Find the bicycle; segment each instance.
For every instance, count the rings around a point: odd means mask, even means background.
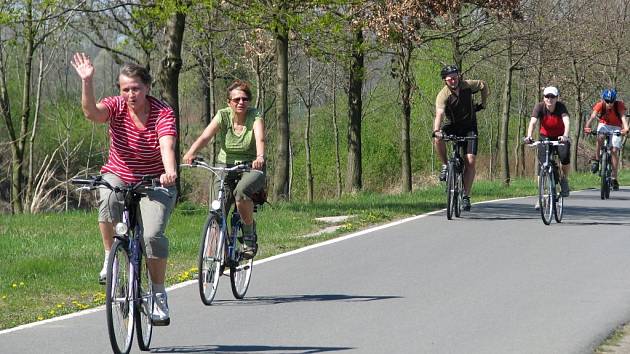
[[[462,156],[463,154],[464,142],[476,140],[477,136],[468,136],[464,137],[453,135],[444,135],[441,140],[452,142],[452,154],[447,163],[446,191],[447,195],[447,204],[446,213],[448,221],[452,219],[453,214],[457,217],[461,217],[461,212],[463,200],[463,177],[465,169],[465,164]]]
[[[563,215],[564,198],[558,188],[559,180],[559,169],[554,157],[558,152],[551,147],[561,145],[562,142],[550,140],[546,138],[529,144],[532,147],[536,147],[539,145],[545,145],[545,161],[538,161],[539,165],[538,188],[538,199],[542,221],[546,225],[550,225],[553,216],[558,223],[562,222]]]
[[[146,262],[142,262],[143,252],[141,244],[143,229],[138,219],[139,215],[138,211],[140,199],[150,190],[159,191],[171,196],[168,189],[159,186],[153,176],[143,176],[139,182],[119,187],[113,186],[100,176],[95,176],[84,179],[78,178],[71,179],[71,183],[84,186],[77,190],[93,190],[99,188],[107,188],[113,191],[116,195],[121,194],[123,202],[122,220],[115,225],[115,239],[109,254],[105,289],[106,297],[106,314],[110,344],[115,354],[130,353],[135,327],[139,348],[143,351],[147,351],[151,342],[153,326],[151,319],[154,304],[153,300],[152,285]]]
[[[600,132],[592,131],[589,135],[602,135],[606,137],[601,145],[599,154],[601,167],[599,174],[601,178],[600,187],[600,197],[602,200],[609,199],[611,190],[613,187],[611,154],[612,140],[612,135],[621,136],[621,131],[617,129],[612,131]]]
[[[230,207],[232,196],[226,195],[226,179],[230,173],[241,173],[251,171],[263,172],[252,169],[248,164],[243,164],[227,167],[210,166],[201,159],[197,158],[190,164],[182,164],[183,167],[201,168],[214,174],[219,180],[218,196],[212,203],[201,236],[198,260],[198,280],[199,292],[202,302],[206,305],[211,305],[217,290],[220,275],[224,273],[226,267],[230,269],[231,290],[235,298],[240,299],[244,298],[250,284],[253,267],[253,257],[248,259],[243,257],[242,231],[242,220],[235,206],[230,216]],[[254,212],[258,211],[255,204]],[[256,233],[254,223],[254,235]],[[228,216],[230,221],[228,227]]]

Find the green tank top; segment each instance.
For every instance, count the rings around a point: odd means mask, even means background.
[[[246,161],[252,161],[256,159],[256,144],[253,126],[255,121],[262,118],[257,109],[253,108],[249,108],[246,115],[246,119],[243,131],[236,133],[233,129],[232,123],[233,119],[233,111],[228,107],[218,111],[213,120],[216,121],[220,129],[216,136],[219,149],[217,160],[219,163],[230,164],[237,164]]]

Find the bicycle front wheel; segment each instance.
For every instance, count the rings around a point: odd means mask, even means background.
[[[243,246],[241,242],[236,242],[238,248],[236,252],[237,262],[230,265],[230,277],[232,292],[235,298],[240,299],[244,298],[250,283],[253,266],[253,259],[244,259],[242,255],[243,253]],[[242,227],[237,227],[236,229],[238,233],[238,239],[242,240]]]
[[[148,351],[151,342],[153,326],[151,320],[151,314],[153,310],[153,300],[152,283],[149,275],[149,271],[145,261],[140,258],[140,268],[138,272],[139,277],[136,288],[136,314],[135,319],[137,339],[139,348],[143,351]]]
[[[446,189],[447,195],[447,219],[451,220],[455,210],[457,201],[457,197],[455,189],[456,188],[455,177],[455,166],[453,162],[449,162],[447,172],[447,191]]]
[[[221,265],[223,257],[223,243],[221,235],[221,223],[218,215],[213,213],[208,216],[202,234],[198,260],[198,279],[199,291],[202,302],[206,305],[210,306],[216,294],[221,273]]]
[[[555,194],[554,203],[554,215],[556,222],[560,223],[562,221],[563,215],[563,208],[564,198],[561,193],[557,193]],[[558,186],[556,186],[556,191],[558,188]]]
[[[609,155],[606,153],[602,153],[601,160],[601,181],[600,196],[602,200],[609,198],[610,194],[610,175],[611,177],[610,166]]]
[[[538,181],[539,185],[539,202],[541,217],[545,225],[550,225],[553,215],[554,204],[553,185],[553,177],[549,170],[545,168],[541,168],[539,179]]]
[[[127,242],[116,240],[111,249],[108,262],[106,288],[106,316],[110,341],[113,352],[117,354],[129,352],[132,344],[134,325],[134,307],[132,302],[133,292],[132,285],[131,264],[127,250]]]

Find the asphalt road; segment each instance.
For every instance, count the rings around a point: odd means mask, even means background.
[[[257,263],[247,297],[242,301],[232,299],[228,277],[222,277],[219,292],[212,307],[201,303],[194,283],[169,291],[172,320],[170,326],[155,329],[151,348],[156,353],[565,353],[590,353],[614,328],[630,319],[630,188],[612,193],[612,200],[601,201],[596,190],[573,193],[565,202],[565,218],[561,224],[543,225],[538,212],[533,209],[534,197],[477,204],[460,219],[447,221],[444,212],[417,217],[344,237],[333,242]],[[104,310],[98,310],[60,320],[0,333],[0,353],[111,353],[106,330]],[[139,353],[135,342],[131,352]]]

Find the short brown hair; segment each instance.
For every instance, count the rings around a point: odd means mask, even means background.
[[[150,86],[152,82],[152,78],[148,70],[144,67],[134,63],[125,63],[120,69],[119,75],[123,75],[127,77],[134,78],[139,78],[144,85]]]
[[[251,90],[249,86],[245,81],[239,80],[237,79],[227,87],[227,96],[229,100],[231,97],[231,91],[238,89],[246,93],[247,97],[247,98],[251,99]]]

